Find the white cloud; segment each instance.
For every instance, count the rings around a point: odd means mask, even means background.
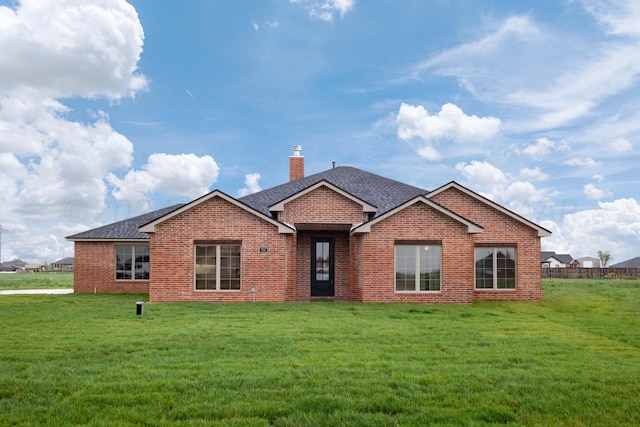
[[[541,181],[545,181],[549,179],[549,175],[541,171],[539,167],[532,168],[534,169],[528,168],[522,168],[519,172],[521,177],[526,180]]]
[[[441,159],[442,157],[440,153],[434,148],[430,146],[419,147],[418,152],[419,156],[428,160],[433,161],[437,161]]]
[[[538,138],[535,144],[528,145],[523,151],[524,153],[532,158],[537,160],[541,160],[545,158],[549,153],[551,149],[555,146],[555,143],[547,138]]]
[[[341,18],[344,18],[345,14],[353,9],[356,0],[326,0],[322,1],[314,0],[288,0],[293,4],[299,4],[304,6],[307,10],[311,18],[317,19],[329,22],[333,21],[337,13]]]
[[[570,166],[583,167],[590,168],[594,168],[599,166],[599,163],[592,158],[591,157],[588,157],[584,158],[574,158],[564,162],[563,164]]]
[[[626,152],[633,151],[633,146],[627,139],[623,138],[618,138],[612,141],[611,141],[609,145],[611,150],[617,153],[622,153]]]
[[[271,20],[273,21],[268,21],[264,22],[264,26],[265,26],[270,29],[274,30],[279,28],[280,26],[280,22],[276,20]],[[256,32],[260,31],[263,27],[254,20],[252,20],[251,23],[252,27]]]
[[[525,15],[508,17],[496,25],[488,19],[486,33],[477,39],[445,51],[419,63],[407,72],[414,79],[421,80],[426,73],[456,78],[460,86],[482,101],[516,107],[517,115],[504,118],[504,129],[520,132],[551,129],[568,125],[600,111],[602,104],[613,96],[630,92],[640,78],[640,55],[637,48],[640,31],[640,8],[635,1],[610,0],[582,0],[582,4],[597,20],[606,26],[607,34],[588,32],[576,35],[561,27],[546,26]],[[626,36],[622,37],[606,37],[607,35]]]
[[[3,228],[10,238],[3,242],[3,257],[10,255],[39,262],[60,258],[66,248],[71,255],[62,233],[71,228],[83,228],[98,223],[108,204],[106,177],[115,170],[130,168],[133,158],[133,144],[123,135],[113,129],[106,114],[99,111],[73,111],[64,103],[64,99],[81,97],[93,100],[101,97],[116,100],[134,95],[147,87],[147,79],[136,69],[142,50],[144,34],[135,9],[124,0],[70,0],[51,2],[23,0],[13,3],[15,7],[0,6],[0,136],[0,182],[3,186],[3,202],[0,207]]]
[[[95,122],[86,124],[65,120],[64,113],[68,110],[58,102],[46,100],[39,103],[28,99],[5,98],[0,100],[0,126],[5,132],[0,133],[0,155],[4,160],[2,177],[12,212],[33,221],[53,217],[60,214],[69,203],[82,204],[86,210],[96,212],[103,208],[106,191],[103,179],[109,170],[131,166],[133,146],[127,138],[112,129],[105,114],[101,112]]]
[[[132,95],[146,87],[146,78],[137,72],[137,65],[142,49],[144,34],[135,9],[124,0],[71,0],[52,2],[44,2],[37,0],[23,0],[13,9],[0,5],[0,91],[7,93],[26,90],[38,93],[40,97],[53,98],[75,96],[106,96],[113,98]]]
[[[589,199],[596,200],[600,200],[611,195],[609,191],[596,188],[593,184],[589,183],[584,186],[584,193]]]
[[[155,153],[149,156],[148,161],[140,170],[129,171],[125,177],[121,179],[111,173],[106,178],[113,187],[112,194],[117,201],[126,201],[139,210],[147,210],[152,207],[148,197],[151,192],[160,192],[193,198],[201,196],[208,192],[211,185],[217,181],[219,167],[211,156],[198,157],[193,154],[184,154],[174,155],[162,153]]]
[[[280,27],[280,22],[276,20],[271,20],[273,21],[269,21],[265,22],[265,25],[270,28],[272,29],[276,29]]]
[[[408,140],[417,137],[426,142],[430,142],[445,139],[463,142],[474,142],[485,141],[496,135],[500,128],[500,120],[492,117],[478,117],[474,115],[468,116],[456,105],[448,103],[443,105],[439,112],[432,115],[421,105],[415,106],[402,103],[396,118],[398,137],[404,140]],[[441,156],[431,145],[419,149],[419,155],[430,160],[439,160]]]
[[[531,218],[534,213],[534,209],[533,204],[544,199],[547,191],[536,189],[534,185],[529,182],[517,181],[509,185],[499,199],[507,203],[510,209],[526,217]]]
[[[499,169],[490,163],[488,162],[482,162],[474,160],[468,164],[464,162],[456,164],[455,169],[463,175],[468,181],[481,188],[489,188],[502,187],[506,185],[508,181],[506,175]]]
[[[640,28],[637,23],[640,18],[640,4],[636,1],[622,1],[584,0],[580,0],[586,10],[596,18],[596,20],[607,27],[609,33],[617,35],[627,35],[640,36]]]
[[[468,164],[463,162],[456,164],[455,169],[464,176],[471,186],[484,196],[498,203],[502,204],[512,210],[525,217],[532,218],[534,213],[534,204],[544,200],[550,196],[545,189],[537,189],[531,182],[514,179],[514,177],[507,175],[495,166],[488,162],[473,161]],[[538,178],[541,173],[533,171]],[[528,170],[530,174],[532,170]]]
[[[246,174],[244,184],[246,186],[239,190],[238,197],[242,197],[251,194],[261,191],[261,188],[259,184],[259,180],[261,179],[261,175],[258,173],[253,173],[251,174]]]
[[[598,250],[609,250],[616,262],[637,256],[640,242],[640,206],[636,200],[632,198],[625,199],[618,199],[612,202],[598,202],[598,208],[580,211],[565,215],[562,224],[556,226],[558,231],[551,229],[555,234],[545,242],[545,247],[554,250],[551,246],[556,239],[560,239],[561,251],[570,253],[575,256],[582,256],[586,255],[595,256]],[[551,227],[550,223],[545,222],[541,224],[547,228]]]

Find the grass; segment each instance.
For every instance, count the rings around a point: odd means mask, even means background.
[[[143,316],[135,316],[135,302],[146,297],[139,295],[74,295],[0,296],[0,425],[124,425],[210,426],[437,425],[496,425],[623,426],[640,424],[640,281],[572,280],[545,280],[545,302],[483,302],[467,306],[449,305],[308,303],[276,304],[145,304]]]
[[[73,288],[73,272],[21,272],[19,273],[4,273],[0,274],[0,290],[46,289],[55,288]]]

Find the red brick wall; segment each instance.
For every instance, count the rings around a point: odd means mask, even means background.
[[[75,248],[74,293],[149,293],[149,282],[141,280],[129,281],[115,280],[115,248],[116,242],[89,242],[75,241]]]
[[[304,156],[289,156],[289,181],[293,181],[304,177]]]
[[[374,302],[446,302],[467,303],[479,299],[518,299],[537,300],[542,299],[540,253],[540,239],[533,229],[456,189],[450,189],[434,196],[433,200],[485,228],[483,233],[469,235],[465,226],[432,208],[419,202],[372,226],[370,233],[351,236],[345,231],[298,231],[296,235],[279,234],[275,226],[219,197],[215,197],[160,224],[150,240],[151,281],[115,281],[115,242],[76,242],[74,287],[76,292],[103,292],[150,293],[150,302],[173,301],[252,301],[251,288],[256,288],[255,300],[260,301],[293,301],[310,299],[310,242],[312,237],[335,237],[335,297],[339,300]],[[432,293],[395,293],[395,247],[396,240],[442,240],[442,276],[441,291]],[[242,289],[238,291],[195,291],[195,241],[242,241]],[[361,206],[326,187],[321,187],[286,204],[280,219],[290,223],[358,224],[366,219]],[[474,248],[476,244],[513,245],[517,247],[517,290],[475,290],[474,265]],[[260,248],[267,248],[268,252],[260,252]]]
[[[432,303],[440,302],[463,303],[471,303],[473,298],[473,244],[467,233],[466,227],[423,203],[419,202],[373,225],[370,233],[361,235],[361,263],[359,267],[357,286],[361,293],[363,302],[409,302]],[[441,292],[395,292],[395,244],[396,240],[413,241],[419,240],[442,241],[442,248]]]
[[[473,235],[473,244],[516,245],[516,290],[474,290],[473,299],[479,299],[539,300],[543,298],[541,282],[540,239],[537,235],[537,231],[525,225],[513,218],[496,210],[455,188],[451,188],[432,197],[435,202],[484,227],[484,232]]]
[[[292,224],[301,223],[348,224],[354,225],[366,221],[366,216],[362,211],[361,205],[339,194],[327,187],[322,186],[287,203],[279,216],[280,221]]]
[[[348,232],[329,232],[307,231],[298,231],[297,236],[297,299],[303,301],[310,300],[311,296],[311,238],[334,238],[334,296],[335,300],[349,301],[350,297],[349,282],[350,277],[349,244],[349,236]]]
[[[151,277],[149,289],[149,302],[180,301],[214,301],[218,302],[251,301],[254,296],[251,292],[251,288],[256,288],[255,301],[282,301],[292,299],[287,262],[291,254],[290,247],[293,236],[278,233],[277,227],[219,197],[214,197],[160,224],[152,235],[150,249]],[[195,241],[241,241],[241,291],[195,291]],[[268,252],[260,252],[260,248],[267,248]]]

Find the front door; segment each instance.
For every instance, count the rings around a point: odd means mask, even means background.
[[[311,296],[334,296],[334,239],[330,238],[314,238],[311,242]]]

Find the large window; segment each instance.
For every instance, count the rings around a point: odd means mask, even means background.
[[[441,286],[441,246],[432,244],[422,245],[407,245],[401,244],[395,246],[395,269],[396,273],[395,288],[397,292],[404,292],[408,291],[413,292],[439,291]]]
[[[116,244],[116,280],[149,280],[149,244]]]
[[[196,290],[241,290],[241,246],[238,244],[196,244],[195,249],[195,286]]]
[[[516,247],[477,247],[475,250],[475,267],[476,289],[516,289]]]

